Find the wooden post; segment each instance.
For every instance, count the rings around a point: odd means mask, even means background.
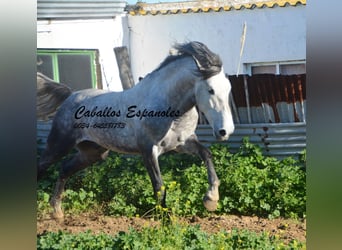
[[[246,98],[246,104],[248,122],[249,124],[253,123],[251,121],[251,111],[250,109],[249,94],[247,79],[247,76],[245,75],[243,75],[244,85],[245,94]]]
[[[233,111],[233,115],[235,116],[236,120],[236,121],[239,125],[241,123],[240,120],[239,115],[235,102],[232,92],[230,92],[229,97],[230,103],[228,104],[230,104]]]
[[[122,83],[122,86],[124,90],[134,87],[134,83],[131,71],[129,56],[128,51],[126,46],[122,46],[124,47],[118,47],[114,48],[114,50],[118,66],[120,78]]]

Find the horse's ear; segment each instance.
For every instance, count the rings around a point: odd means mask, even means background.
[[[194,56],[193,57],[194,61],[195,59],[196,64],[198,67],[200,71],[204,71],[206,68],[206,66],[201,64],[199,60]]]

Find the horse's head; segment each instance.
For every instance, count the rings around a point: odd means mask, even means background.
[[[191,43],[178,47],[178,50],[189,55],[191,55],[195,62],[199,71],[199,78],[195,85],[195,96],[197,105],[200,111],[203,112],[213,129],[214,135],[218,140],[227,140],[229,135],[234,132],[234,125],[231,110],[229,104],[231,85],[229,81],[225,76],[222,65],[222,62],[219,56],[211,51],[203,44],[199,42],[191,42]]]
[[[207,79],[202,80],[196,84],[195,89],[195,93],[197,105],[200,111],[203,112],[209,123],[213,129],[214,136],[219,140],[227,140],[229,135],[234,132],[234,125],[231,110],[229,104],[229,102],[231,87],[229,80],[225,76],[222,69],[219,73]]]
[[[195,70],[194,76],[195,80],[190,82],[194,84],[194,92],[196,104],[201,112],[203,112],[213,129],[214,135],[218,140],[227,140],[229,136],[234,130],[234,125],[229,103],[229,95],[231,90],[231,86],[229,80],[225,76],[222,65],[222,62],[219,56],[208,49],[207,46],[199,42],[189,42],[191,43],[177,44],[174,48],[173,55],[168,57],[159,67],[157,70],[178,58],[182,58],[185,56],[191,56],[197,66],[192,64],[191,70]]]

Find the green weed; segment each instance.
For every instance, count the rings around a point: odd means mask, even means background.
[[[238,153],[232,154],[227,146],[219,144],[211,146],[214,164],[218,175],[221,181],[219,207],[215,214],[225,214],[254,215],[273,218],[280,217],[305,218],[306,190],[305,180],[306,176],[305,168],[306,160],[305,151],[299,160],[291,158],[280,160],[264,156],[260,148],[245,139]],[[65,197],[63,201],[63,207],[66,212],[81,212],[90,211],[95,208],[105,215],[120,216],[143,216],[149,213],[157,204],[154,198],[152,186],[149,177],[140,157],[129,157],[112,153],[106,160],[78,173],[67,182]],[[206,167],[197,157],[180,154],[169,153],[159,158],[165,188],[167,192],[167,205],[174,216],[207,216],[208,214],[203,205],[202,199],[208,187]],[[58,174],[58,164],[53,168],[48,169],[48,177],[38,183],[38,198],[37,202],[38,214],[45,214],[48,209],[48,201]]]
[[[128,232],[120,232],[115,236],[111,236],[103,233],[95,235],[89,231],[77,234],[72,234],[63,232],[53,233],[48,233],[38,236],[37,241],[37,249],[81,249],[83,250],[90,249],[94,250],[99,249],[152,249],[157,250],[161,249],[165,250],[182,249],[210,250],[243,249],[305,249],[305,244],[293,240],[288,245],[275,236],[269,236],[266,232],[261,234],[246,230],[240,230],[234,229],[230,232],[223,231],[213,234],[209,234],[203,231],[197,226],[185,226],[178,224],[158,227],[146,227],[141,230],[130,229]]]

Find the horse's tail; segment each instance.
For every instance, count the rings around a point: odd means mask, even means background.
[[[36,108],[37,114],[37,119],[42,120],[46,120],[52,118],[55,114],[58,108],[64,101],[66,99],[71,95],[72,91],[67,85],[60,83],[54,81],[41,73],[37,72],[37,110]]]

